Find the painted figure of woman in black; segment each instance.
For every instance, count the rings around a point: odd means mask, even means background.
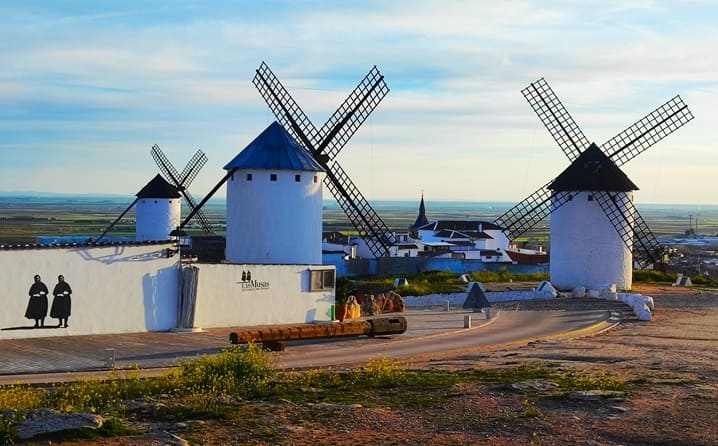
[[[44,327],[44,320],[47,314],[48,306],[48,288],[41,280],[40,275],[34,275],[34,282],[30,288],[29,293],[30,298],[28,304],[25,314],[25,317],[29,319],[34,319],[35,323],[34,327]]]
[[[64,281],[64,275],[58,275],[58,282],[53,290],[53,294],[54,298],[52,304],[50,313],[50,317],[59,319],[58,327],[63,326],[63,320],[64,322],[64,327],[68,327],[68,319],[71,313],[71,296],[72,290],[69,284]]]

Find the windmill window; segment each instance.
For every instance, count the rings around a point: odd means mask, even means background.
[[[159,202],[156,200],[154,200],[155,205],[157,203]]]
[[[277,181],[277,174],[270,174],[270,181]]]
[[[297,174],[295,176],[295,182],[300,182],[301,178],[301,175]]]
[[[594,199],[593,195],[588,195],[588,201],[594,201]]]
[[[314,183],[317,183],[318,181],[318,177],[316,174],[313,178]]]
[[[248,181],[252,181],[252,174],[250,173],[249,172],[246,176],[246,180]]]

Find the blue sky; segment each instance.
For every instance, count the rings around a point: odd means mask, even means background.
[[[274,119],[251,82],[255,69],[265,60],[317,126],[321,125],[374,64],[383,72],[391,91],[337,158],[368,199],[417,199],[423,190],[427,199],[519,201],[565,168],[568,162],[519,91],[544,76],[591,141],[604,142],[678,93],[697,118],[626,165],[624,170],[639,187],[636,202],[716,204],[718,153],[713,143],[718,121],[718,7],[713,2],[607,1],[560,2],[550,1],[384,1],[366,2],[318,1],[210,2],[188,1],[3,1],[0,6],[0,191],[134,194],[158,172],[149,151],[157,143],[180,170],[198,148],[210,158],[190,189],[200,198],[223,176],[223,167]]]

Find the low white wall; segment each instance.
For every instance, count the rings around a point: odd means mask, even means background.
[[[331,320],[331,309],[334,302],[334,289],[310,292],[310,269],[334,269],[334,266],[235,264],[196,264],[199,269],[195,325],[204,328],[234,326],[245,326],[284,323],[300,323]],[[251,282],[246,281],[246,273],[251,273]]]
[[[404,299],[407,307],[438,306],[444,306],[448,300],[451,305],[463,305],[467,297],[468,293],[464,292],[462,293],[434,294],[419,296],[405,296]],[[532,290],[525,291],[507,291],[485,292],[487,299],[490,303],[518,300],[543,299],[550,299],[554,297],[546,293]]]
[[[175,258],[166,258],[165,250],[173,245],[167,243],[156,244],[65,247],[59,248],[19,249],[0,249],[0,264],[2,268],[0,283],[0,339],[110,333],[154,331],[167,330],[175,326],[177,317],[176,298],[178,290],[178,279]],[[24,318],[29,299],[29,290],[36,274],[40,275],[43,283],[48,287],[48,310],[44,328],[32,328],[34,320]],[[58,320],[49,317],[53,299],[52,293],[60,274],[72,288],[72,306],[67,328],[57,328]]]

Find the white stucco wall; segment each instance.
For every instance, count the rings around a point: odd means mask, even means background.
[[[170,240],[169,233],[180,225],[180,211],[181,207],[180,198],[140,198],[135,205],[136,217],[136,240],[140,241],[153,240]]]
[[[299,323],[331,320],[331,308],[334,303],[334,288],[323,291],[310,291],[310,269],[334,270],[334,266],[322,265],[270,265],[248,264],[196,264],[199,269],[195,325],[203,328],[233,326],[244,326],[283,323]],[[251,281],[261,283],[257,286],[242,281],[242,273],[251,272]]]
[[[322,230],[322,182],[325,174],[321,172],[241,169],[236,172],[227,184],[227,205],[226,256],[228,260],[237,263],[290,264],[321,264]],[[270,174],[277,174],[277,181],[270,181]],[[300,175],[300,182],[295,182],[295,175]],[[252,174],[252,181],[247,180],[247,174]]]
[[[631,289],[632,282],[632,254],[615,229],[596,200],[588,201],[589,192],[573,192],[573,199],[551,213],[550,222],[551,233],[550,258],[550,271],[551,283],[558,289],[567,290],[581,286],[591,289],[603,289],[614,283],[619,290]],[[632,222],[633,215],[625,215]],[[632,202],[632,193],[628,192],[629,197]]]
[[[500,249],[504,250],[508,248],[509,241],[506,235],[503,231],[499,230],[485,230],[484,232],[488,235],[492,237],[492,239],[485,239],[484,247],[486,247],[482,249]]]
[[[164,251],[171,243],[144,245],[119,245],[103,247],[85,247],[0,250],[0,264],[2,268],[2,279],[0,283],[0,339],[90,334],[134,332],[167,330],[176,326],[176,301],[178,280],[175,258],[166,258]],[[29,298],[28,293],[35,274],[40,275],[48,290],[48,313],[44,329],[32,329],[33,321],[24,317]],[[67,328],[55,328],[59,320],[50,318],[50,309],[53,299],[52,292],[60,274],[72,288],[72,309]]]

